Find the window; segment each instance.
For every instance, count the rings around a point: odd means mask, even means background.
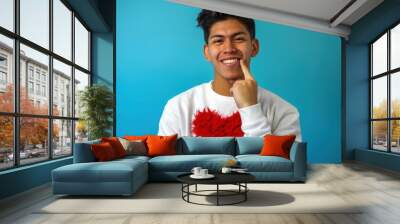
[[[38,69],[36,69],[36,80],[39,81],[40,81],[40,70]],[[40,54],[40,53],[39,52],[39,54]]]
[[[42,92],[41,90],[42,93],[42,96],[46,97],[46,86],[42,85],[42,90],[41,88]]]
[[[76,70],[75,73],[75,95],[74,93],[75,99],[75,117],[79,117],[81,113],[81,109],[79,106],[80,98],[79,98],[81,94],[80,94],[85,88],[85,87],[89,85],[89,74],[84,73],[78,70]]]
[[[4,55],[0,55],[0,67],[6,68],[7,66],[7,57]]]
[[[78,135],[80,139],[87,139],[87,132],[85,124],[79,121],[79,113],[75,112],[79,96],[75,96],[83,86],[88,86],[91,74],[90,67],[90,32],[86,25],[65,1],[59,0],[0,0],[0,63],[0,170],[9,169],[71,155],[73,151],[73,145]],[[18,80],[19,86],[15,89],[15,79]],[[14,20],[20,22],[14,24]],[[20,59],[16,62],[14,58]],[[18,130],[14,134],[14,129]]]
[[[29,72],[28,70],[29,75],[29,79],[32,80],[34,79],[34,75],[33,68],[32,66],[29,66]]]
[[[7,60],[7,56],[1,53],[0,54],[0,91],[4,92],[6,91],[7,79]]]
[[[72,35],[72,25],[71,21],[72,17],[72,13],[61,1],[57,0],[53,0],[53,21],[54,25],[53,32],[54,40],[53,38],[54,44],[54,52],[67,59],[71,61],[71,55],[72,41],[71,43]]]
[[[53,61],[54,68],[53,71],[54,82],[53,85],[54,97],[53,106],[53,107],[57,105],[54,105],[54,104],[58,104],[58,98],[59,90],[61,95],[60,98],[61,102],[64,102],[64,95],[71,95],[72,93],[70,89],[65,89],[64,87],[65,83],[69,83],[72,84],[72,70],[71,66],[65,64],[55,59]],[[65,116],[72,117],[72,108],[68,107],[65,112],[67,112],[61,116]],[[53,114],[60,114],[60,112],[58,108],[53,110]],[[73,103],[68,101],[72,101],[72,97],[71,99],[67,99],[69,104]]]
[[[89,67],[89,33],[79,20],[75,17],[75,41],[76,39],[75,46],[75,63],[86,69],[90,68]]]
[[[370,93],[371,97],[371,142],[370,144],[372,149],[394,153],[400,153],[400,24],[397,24],[396,26],[388,30],[373,42],[370,44],[371,60],[371,73],[370,77],[371,87]]]
[[[5,85],[6,85],[7,81],[7,74],[5,72],[1,71],[0,72],[0,84]]]
[[[14,13],[14,0],[1,0],[0,3],[0,26],[11,31],[14,31],[14,19],[13,21]]]
[[[49,11],[49,0],[34,0],[36,1],[28,0],[20,0],[20,34],[27,39],[47,49],[49,48],[49,13],[45,13]]]
[[[36,84],[36,95],[40,95],[40,84]]]
[[[29,91],[28,89],[29,94],[33,94],[34,92],[34,85],[32,81],[29,81],[28,83],[28,87]]]
[[[14,46],[13,40],[0,33],[0,112],[14,112],[14,85],[12,82],[14,74],[11,64],[13,56]],[[1,152],[2,145],[0,140],[0,150]],[[8,135],[11,135],[11,131],[10,129]],[[0,21],[2,19],[2,15],[0,15]],[[0,161],[0,170],[1,168],[1,159]],[[0,7],[0,14],[2,10]],[[0,3],[1,8],[2,3]]]

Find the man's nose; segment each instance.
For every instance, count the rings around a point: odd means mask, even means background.
[[[236,46],[235,45],[232,41],[228,40],[226,41],[225,42],[224,47],[224,51],[229,53],[232,52],[236,52],[237,50]]]

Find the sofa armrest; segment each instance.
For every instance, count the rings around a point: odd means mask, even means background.
[[[95,162],[96,160],[91,150],[91,145],[94,144],[100,143],[100,141],[98,140],[93,140],[95,141],[91,141],[79,143],[75,143],[74,148],[73,159],[73,163],[78,163]]]
[[[290,151],[290,159],[293,163],[294,168],[293,173],[293,177],[295,181],[305,181],[306,179],[307,165],[307,143],[305,142],[294,142]]]

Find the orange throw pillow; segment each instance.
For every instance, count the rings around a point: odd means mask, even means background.
[[[264,144],[262,149],[260,153],[260,155],[265,156],[278,156],[283,157],[287,159],[290,159],[290,150],[292,145],[295,140],[296,136],[294,135],[283,136],[265,135],[264,138]]]
[[[177,134],[170,136],[148,136],[146,141],[148,149],[148,156],[155,157],[153,156],[170,155],[175,155],[176,153],[176,148]]]
[[[101,162],[103,161],[107,161],[112,160],[117,158],[117,155],[116,157],[115,152],[111,144],[107,142],[103,142],[98,144],[93,144],[91,145],[91,149],[96,159],[96,160]]]
[[[123,146],[120,142],[117,137],[103,137],[101,140],[101,142],[106,142],[110,143],[117,157],[118,158],[125,157],[126,155],[126,151]]]

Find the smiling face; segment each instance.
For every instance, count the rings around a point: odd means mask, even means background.
[[[228,81],[234,81],[239,79],[243,79],[243,73],[241,69],[239,60],[244,60],[248,66],[250,63],[250,58],[254,56],[258,53],[259,45],[257,39],[252,39],[249,32],[243,24],[234,18],[229,18],[229,19],[217,22],[210,27],[210,34],[208,38],[208,42],[204,47],[204,52],[206,59],[213,63],[214,67],[215,79],[222,78]]]

